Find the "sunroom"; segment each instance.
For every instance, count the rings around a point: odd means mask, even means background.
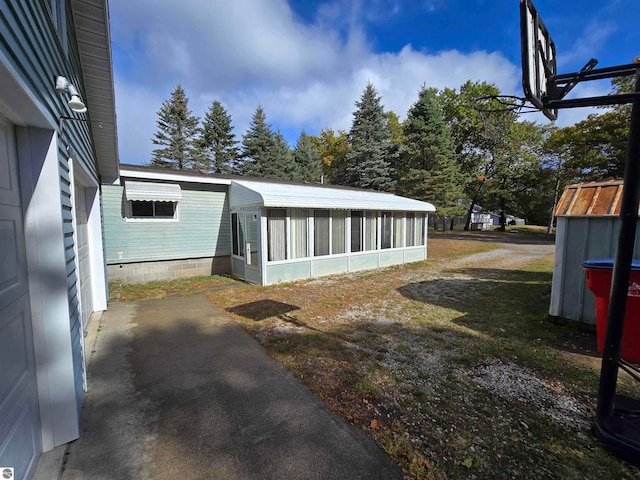
[[[231,215],[232,249],[231,264],[233,274],[252,283],[264,285],[389,266],[427,259],[427,236],[428,214],[436,210],[432,204],[387,193],[333,186],[293,184],[278,182],[233,180],[230,186],[229,202]]]

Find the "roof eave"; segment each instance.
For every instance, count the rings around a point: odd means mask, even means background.
[[[109,19],[108,0],[72,0],[72,8],[83,75],[84,89],[83,93],[86,100],[99,172],[104,179],[116,179],[119,175],[118,146],[112,59]]]

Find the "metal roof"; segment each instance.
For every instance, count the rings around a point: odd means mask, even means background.
[[[172,202],[180,200],[182,196],[181,186],[177,184],[165,183],[141,182],[127,180],[125,183],[125,195],[127,200],[140,201],[163,201]]]
[[[615,216],[620,214],[621,195],[623,188],[623,180],[608,180],[610,181],[592,182],[571,185],[566,187],[558,203],[555,213],[556,217],[576,217],[599,216]]]
[[[287,207],[329,209],[378,210],[399,211],[434,212],[436,208],[430,203],[407,198],[387,193],[360,189],[342,188],[335,188],[331,186],[295,184],[256,181],[234,180],[231,183],[231,207],[237,207],[250,206],[254,205],[268,207]],[[250,191],[255,195],[234,195],[234,190],[237,186]],[[246,198],[245,202],[240,198]]]
[[[103,177],[112,178],[117,178],[119,173],[118,166],[118,150],[116,126],[115,99],[109,25],[108,0],[73,0],[72,5],[85,91],[83,93],[86,100],[99,171]]]

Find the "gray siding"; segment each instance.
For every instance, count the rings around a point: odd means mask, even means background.
[[[66,24],[66,31],[59,32],[45,1],[32,0],[26,1],[0,0],[0,50],[24,83],[53,125],[60,125],[59,118],[70,115],[66,97],[56,94],[54,82],[57,75],[66,76],[78,89],[85,100],[83,81],[75,35],[73,15],[69,1],[65,2],[65,10],[62,24]],[[71,313],[70,322],[78,407],[79,412],[84,394],[83,383],[83,366],[81,352],[81,337],[78,307],[78,295],[73,238],[72,208],[70,198],[70,183],[67,144],[79,162],[83,164],[95,182],[98,178],[97,167],[88,123],[79,121],[63,121],[58,129],[59,139],[59,169],[60,199],[63,219],[64,239],[67,268],[69,309]]]
[[[108,264],[222,256],[231,255],[231,239],[227,187],[223,186],[180,183],[182,190],[182,199],[179,203],[179,221],[158,221],[150,220],[128,221],[125,216],[125,207],[124,186],[104,185],[103,190],[106,260]]]
[[[558,231],[565,233],[556,237],[556,257],[553,280],[550,314],[556,316],[595,325],[596,320],[594,296],[589,290],[586,284],[586,275],[582,267],[583,261],[593,258],[613,258],[617,249],[617,242],[620,225],[619,217],[559,217],[558,222]],[[640,258],[640,231],[638,231],[634,253],[634,258]]]

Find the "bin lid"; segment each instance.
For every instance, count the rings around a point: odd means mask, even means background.
[[[584,268],[603,269],[607,269],[612,270],[614,266],[614,258],[595,258],[584,261],[583,266]],[[640,271],[640,260],[632,260],[631,271]]]

